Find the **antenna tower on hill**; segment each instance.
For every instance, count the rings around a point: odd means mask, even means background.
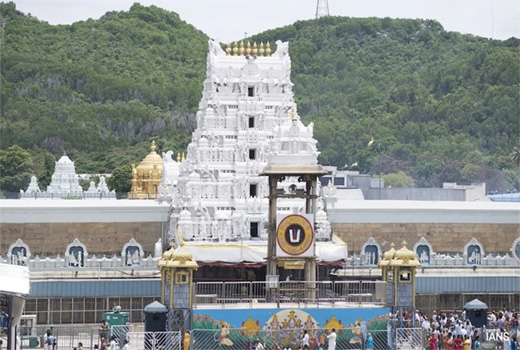
[[[325,16],[329,16],[329,11],[328,0],[317,0],[316,13],[316,18],[324,17]]]

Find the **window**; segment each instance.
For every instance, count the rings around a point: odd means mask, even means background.
[[[389,282],[393,282],[393,272],[391,269],[387,271],[387,281]]]
[[[248,87],[248,97],[254,97],[254,87]]]
[[[258,237],[258,222],[251,222],[250,225],[250,236],[253,237]]]
[[[256,197],[257,195],[257,184],[250,184],[250,197]]]
[[[249,152],[249,159],[251,160],[255,160],[256,158],[256,149],[250,149]]]
[[[334,185],[337,186],[344,186],[345,182],[344,181],[344,177],[334,177]]]
[[[176,276],[175,283],[178,284],[187,284],[189,283],[188,272],[186,271],[178,271],[177,273],[176,271]]]
[[[411,271],[409,270],[401,270],[399,276],[399,281],[402,282],[407,283],[411,282]]]
[[[249,128],[254,128],[255,126],[255,118],[251,116],[250,118],[249,116]]]

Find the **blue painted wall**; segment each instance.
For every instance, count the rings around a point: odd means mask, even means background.
[[[193,310],[194,318],[194,328],[216,328],[224,322],[231,328],[241,328],[247,321],[252,321],[262,328],[266,325],[271,325],[274,315],[280,324],[293,322],[294,326],[289,328],[299,328],[295,323],[302,325],[310,321],[314,324],[312,328],[323,328],[328,324],[337,322],[345,327],[353,326],[362,321],[371,322],[385,318],[391,311],[387,308],[310,308],[302,309],[241,309],[234,310],[226,309],[222,310],[208,309],[197,309]],[[337,323],[334,327],[338,328]]]

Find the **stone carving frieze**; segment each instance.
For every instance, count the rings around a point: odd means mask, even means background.
[[[88,255],[87,249],[85,244],[81,243],[78,238],[75,238],[73,242],[68,245],[65,252],[65,259],[67,263],[67,266],[72,267],[84,267],[86,259]]]
[[[18,239],[15,243],[11,244],[8,250],[7,257],[9,263],[15,265],[26,266],[31,256],[31,252],[29,246],[20,239]]]
[[[363,265],[376,266],[378,263],[381,256],[381,248],[379,244],[373,237],[370,237],[363,245],[360,253],[362,257],[362,261]]]
[[[482,244],[474,237],[465,245],[463,253],[464,259],[464,263],[468,265],[482,265],[482,259],[484,258],[485,254]]]
[[[420,237],[422,238],[414,245],[413,250],[416,254],[417,255],[422,266],[427,266],[431,265],[432,256],[435,254],[433,250],[432,246],[424,237]]]

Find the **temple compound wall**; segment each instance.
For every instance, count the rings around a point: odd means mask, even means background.
[[[154,245],[158,239],[163,237],[169,209],[167,205],[162,205],[152,200],[142,201],[119,200],[108,203],[103,201],[57,200],[27,200],[23,201],[7,200],[0,200],[0,255],[5,255],[10,245],[20,239],[30,247],[33,257],[37,255],[41,257],[57,255],[63,256],[68,244],[77,239],[87,246],[89,254],[112,256],[121,254],[121,249],[132,237],[141,244],[145,254],[154,254]]]
[[[124,244],[133,238],[141,244],[145,253],[151,254],[154,249],[154,245],[163,234],[164,222],[130,222],[126,223],[118,222],[106,223],[90,222],[82,223],[36,223],[16,224],[10,223],[1,225],[0,232],[1,238],[0,249],[5,255],[10,245],[18,239],[23,237],[23,242],[29,245],[34,255],[44,256],[63,255],[68,244],[76,238],[88,247],[89,253],[108,256],[119,255]]]
[[[513,243],[520,235],[520,207],[517,203],[435,202],[386,201],[350,201],[346,204],[326,202],[333,232],[348,244],[349,255],[361,251],[364,244],[372,237],[383,250],[391,243],[405,240],[412,246],[423,237],[431,244],[432,250],[438,253],[462,253],[467,242],[474,238],[482,245],[486,253],[509,253]],[[123,246],[132,238],[141,244],[145,254],[154,254],[154,244],[168,231],[169,204],[160,204],[153,200],[139,201],[122,200],[112,201],[36,200],[0,200],[0,256],[5,255],[10,245],[20,239],[30,247],[33,256],[63,255],[68,244],[77,238],[88,248],[89,254],[108,255],[119,254]]]
[[[77,238],[88,247],[90,253],[108,255],[119,254],[123,245],[133,238],[141,244],[145,252],[151,254],[158,239],[162,237],[166,222],[80,222],[78,223],[3,223],[0,227],[0,250],[4,255],[11,244],[20,238],[31,247],[33,254],[43,256],[62,254],[69,243]],[[485,247],[487,252],[504,253],[509,251],[514,240],[520,236],[520,224],[422,223],[334,223],[333,228],[335,234],[348,244],[349,252],[361,251],[362,246],[372,236],[384,249],[392,242],[401,242],[405,240],[413,245],[424,236],[436,252],[451,253],[462,253],[465,244],[474,237]]]
[[[347,243],[349,252],[360,252],[366,241],[372,238],[379,244],[382,249],[388,249],[390,243],[405,241],[415,245],[423,236],[437,253],[462,253],[466,243],[475,238],[483,247],[487,253],[509,253],[514,242],[520,235],[520,205],[516,203],[477,202],[405,201],[376,201],[348,200],[326,197],[327,209],[333,232]]]
[[[502,253],[508,253],[513,242],[520,234],[520,224],[466,223],[333,223],[333,232],[348,244],[349,251],[361,251],[362,246],[372,236],[385,250],[391,242],[400,242],[404,240],[413,244],[419,241],[422,236],[426,238],[436,252],[451,253],[461,253],[465,245],[474,237],[485,247],[487,252]]]

